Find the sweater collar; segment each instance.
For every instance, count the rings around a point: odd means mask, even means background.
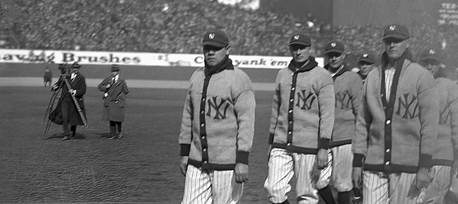
[[[303,72],[308,71],[312,69],[318,65],[313,56],[312,58],[311,56],[304,62],[306,63],[298,63],[292,59],[289,64],[288,67],[292,72]]]
[[[232,65],[232,61],[227,55],[224,60],[218,64],[214,66],[212,66],[208,65],[205,61],[205,68],[204,73],[205,71],[205,76],[210,76],[214,74],[218,73],[226,69],[231,70],[235,69],[234,68],[233,63]]]

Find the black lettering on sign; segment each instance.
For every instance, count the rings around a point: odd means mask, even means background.
[[[398,98],[398,106],[396,114],[400,116],[405,119],[412,119],[416,117],[418,117],[418,108],[417,97],[409,93],[406,93],[399,97]]]
[[[212,117],[212,109],[215,111],[214,118],[216,120],[222,119],[226,119],[227,110],[229,107],[230,106],[229,101],[228,99],[225,99],[214,96],[215,97],[209,97],[207,100],[208,108],[206,116]]]
[[[351,95],[349,91],[347,90],[343,91],[341,91],[336,93],[335,100],[336,100],[335,107],[343,110],[347,110],[351,108]]]
[[[312,92],[310,92],[306,93],[306,90],[301,90],[297,92],[297,100],[296,107],[302,108],[301,109],[303,110],[307,110],[311,109],[314,101],[315,101],[316,97],[316,95]]]

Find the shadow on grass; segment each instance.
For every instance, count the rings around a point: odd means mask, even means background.
[[[53,134],[50,136],[44,139],[47,139],[45,140],[56,139],[62,139],[64,137],[63,133],[57,133]],[[86,139],[86,136],[82,135],[84,134],[76,133],[74,137],[72,137],[72,139],[83,140],[81,139]]]

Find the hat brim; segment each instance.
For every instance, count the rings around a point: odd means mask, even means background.
[[[358,60],[358,63],[365,63],[374,64],[376,63],[372,60],[368,59],[362,59]]]
[[[311,44],[303,42],[291,42],[290,41],[289,46],[296,45],[302,45],[307,47],[311,46]]]
[[[332,53],[336,53],[341,54],[344,52],[342,50],[336,49],[329,49],[331,50],[327,50],[324,52],[326,55]]]
[[[429,56],[431,57],[425,57],[421,59],[420,58],[420,62],[434,65],[439,65],[441,64],[440,60],[436,57]]]
[[[226,47],[226,44],[218,42],[212,41],[205,41],[207,42],[203,42],[202,45],[205,46],[212,46],[220,48]]]
[[[389,34],[384,36],[383,35],[383,40],[390,39],[402,40],[403,41],[408,39],[410,37],[406,36],[405,36],[397,34]]]

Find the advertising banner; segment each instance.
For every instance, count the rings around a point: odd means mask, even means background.
[[[0,63],[69,63],[77,62],[81,64],[108,65],[114,64],[125,65],[153,66],[168,67],[200,67],[204,66],[204,59],[202,54],[187,54],[165,53],[130,52],[114,52],[92,51],[79,51],[57,50],[31,50],[9,49],[0,49]],[[231,55],[234,66],[241,68],[252,68],[273,69],[277,69],[286,67],[291,59],[291,57],[275,56],[259,56],[237,55]],[[323,58],[316,59],[320,66],[323,66]]]

